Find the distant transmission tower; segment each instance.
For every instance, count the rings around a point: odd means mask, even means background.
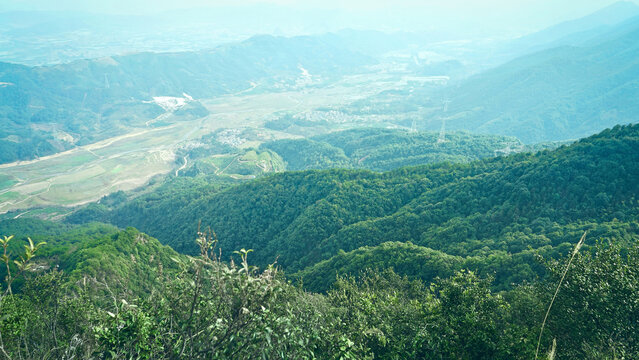
[[[447,112],[449,103],[452,101],[448,99],[447,99],[443,101],[443,112]]]
[[[408,132],[412,133],[416,133],[417,132],[416,123],[416,119],[413,119],[412,121],[412,125],[410,131]]]
[[[445,135],[445,125],[446,119],[444,115],[442,118],[442,128],[441,126],[439,137],[437,143],[442,143],[446,142]],[[443,101],[443,112],[446,113],[448,109],[448,105],[451,101],[447,99]]]
[[[105,78],[105,89],[109,89],[110,88],[109,79],[108,81],[108,76],[105,72],[104,76]]]

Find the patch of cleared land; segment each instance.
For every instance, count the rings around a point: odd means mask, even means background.
[[[254,178],[258,175],[265,173],[285,171],[285,167],[284,163],[280,156],[269,150],[264,151],[248,150],[248,151],[236,154],[224,154],[214,155],[202,160],[203,162],[211,165],[215,170],[215,175],[220,176],[227,176],[236,179],[250,179]]]

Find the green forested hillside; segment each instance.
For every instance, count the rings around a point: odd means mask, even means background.
[[[264,143],[263,147],[274,150],[286,161],[288,170],[326,169],[331,168],[358,168],[382,171],[392,170],[404,166],[412,166],[440,162],[466,162],[492,156],[506,148],[523,149],[520,142],[514,138],[485,135],[473,135],[460,132],[446,135],[444,143],[438,141],[439,133],[431,132],[410,133],[402,130],[392,130],[371,128],[334,132],[305,139],[286,139]]]
[[[217,240],[205,233],[198,234],[199,257],[182,256],[132,228],[122,231],[98,225],[73,228],[30,220],[0,222],[0,231],[20,231],[34,225],[33,231],[42,231],[49,243],[38,248],[27,261],[19,261],[22,271],[12,270],[13,277],[5,277],[1,287],[0,350],[4,358],[40,359],[47,358],[232,359],[394,359],[401,358],[534,359],[543,316],[558,283],[559,292],[541,337],[539,359],[610,358],[635,358],[639,353],[636,337],[638,311],[631,300],[638,295],[639,243],[600,244],[588,251],[576,248],[570,260],[572,267],[564,271],[567,258],[542,264],[550,275],[546,280],[499,293],[491,291],[491,280],[467,271],[454,271],[433,260],[435,251],[423,251],[410,244],[384,244],[380,250],[406,247],[417,261],[404,257],[410,267],[424,260],[446,276],[426,283],[397,275],[393,270],[361,272],[357,277],[341,276],[326,294],[312,294],[285,281],[272,266],[261,272],[250,265],[253,253],[243,250],[235,254],[236,263],[227,264],[217,259]],[[60,253],[58,246],[77,245],[75,251]],[[61,255],[57,258],[43,252],[47,247]],[[64,264],[65,269],[42,267],[46,264]],[[20,254],[11,253],[8,262]],[[387,255],[402,255],[391,250]]]
[[[5,276],[0,297],[0,349],[7,358],[39,359],[45,357],[173,359],[187,356],[196,359],[252,358],[347,359],[448,358],[479,359],[534,359],[542,322],[555,291],[559,289],[541,337],[539,359],[635,358],[639,353],[636,337],[638,311],[631,300],[638,296],[639,192],[639,125],[619,126],[557,150],[487,159],[464,164],[444,164],[404,168],[384,173],[361,170],[292,171],[233,186],[184,179],[161,186],[159,191],[128,202],[123,194],[103,199],[101,203],[76,214],[75,220],[101,218],[120,224],[156,227],[162,241],[197,257],[181,255],[131,227],[124,230],[96,223],[78,226],[22,218],[0,222],[0,236],[18,235],[10,241],[8,262],[19,258],[26,236],[48,243],[37,249],[34,258],[10,267],[12,277]],[[199,219],[217,233],[197,233]],[[280,267],[303,286],[293,286],[279,271]],[[585,230],[587,243],[574,247]]]
[[[121,231],[110,225],[96,223],[82,226],[72,226],[34,219],[18,219],[0,221],[0,234],[5,235],[16,235],[10,244],[9,250],[15,257],[30,237],[34,243],[46,242],[45,246],[38,250],[39,257],[36,261],[40,272],[54,270],[63,272],[69,275],[69,282],[79,281],[87,277],[103,282],[107,281],[121,291],[125,283],[127,291],[141,294],[150,291],[154,284],[158,271],[172,272],[178,269],[171,257],[183,257],[167,246],[163,246],[156,240],[131,228]],[[3,267],[0,271],[1,278],[6,277],[6,268]]]
[[[111,218],[113,210],[123,207],[131,209],[128,213],[130,224],[137,224],[145,227],[157,229],[157,233],[170,233],[175,230],[172,223],[167,222],[164,217],[158,217],[157,214],[168,214],[177,209],[184,208],[206,196],[211,196],[218,193],[223,189],[232,185],[234,181],[218,177],[214,178],[198,177],[194,178],[183,177],[172,179],[150,193],[128,201],[125,192],[118,192],[103,198],[97,203],[90,204],[67,217],[67,223],[85,223],[95,221],[105,221]]]
[[[204,189],[187,194],[192,200],[185,206],[160,199],[154,203],[140,199],[98,215],[88,211],[80,212],[69,220],[80,221],[89,219],[107,221],[120,226],[135,226],[182,252],[195,253],[195,248],[190,240],[200,221],[217,232],[222,250],[227,253],[240,248],[255,249],[255,262],[263,266],[276,260],[289,273],[306,269],[302,274],[315,278],[343,267],[343,257],[357,257],[356,249],[374,254],[373,258],[384,258],[383,252],[408,252],[395,246],[373,248],[388,242],[411,243],[432,256],[441,256],[443,274],[462,266],[496,276],[496,287],[507,287],[511,284],[533,279],[542,272],[535,260],[536,252],[552,257],[567,253],[584,230],[589,230],[591,239],[635,242],[639,236],[639,181],[639,125],[616,127],[557,150],[495,158],[464,164],[443,164],[400,169],[384,173],[355,170],[332,170],[282,173],[217,192]],[[400,272],[428,280],[438,275],[427,270],[410,269]],[[346,270],[353,271],[376,265],[368,261],[360,266],[355,261]],[[334,256],[338,257],[314,268],[309,267]],[[386,259],[380,267],[395,266],[394,262]],[[330,278],[315,289],[324,289],[330,284]]]
[[[294,277],[299,279],[303,283],[304,287],[316,291],[329,291],[338,276],[345,274],[357,275],[369,269],[380,271],[391,269],[398,273],[430,283],[438,277],[447,278],[464,266],[464,258],[451,255],[407,242],[386,242],[376,246],[364,246],[347,253],[341,250],[334,256],[311,266],[295,274]]]

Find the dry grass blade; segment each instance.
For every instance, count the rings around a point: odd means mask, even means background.
[[[541,326],[538,342],[535,355],[535,360],[539,359],[538,358],[539,351],[541,340],[545,326],[547,320],[551,309],[557,296],[564,279],[567,273],[574,258],[579,251],[581,247],[582,247],[586,237],[587,231],[585,231],[580,240],[573,251],[572,254],[564,271],[550,303]]]
[[[556,344],[556,338],[554,338],[553,341],[551,349],[550,349],[548,354],[547,357],[548,360],[553,360],[555,359],[556,351],[557,342]]]

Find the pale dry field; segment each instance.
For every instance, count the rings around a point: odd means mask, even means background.
[[[356,75],[330,85],[316,88],[312,87],[297,91],[289,91],[255,94],[245,93],[204,100],[199,100],[212,112],[209,116],[196,120],[175,122],[169,126],[156,128],[132,129],[130,133],[35,160],[0,165],[0,213],[45,206],[75,206],[95,201],[106,195],[119,190],[132,190],[145,185],[152,177],[173,172],[183,164],[183,160],[176,158],[175,152],[181,145],[221,128],[261,128],[265,122],[282,112],[302,112],[328,106],[334,107],[346,104],[396,86],[396,80],[384,75]],[[252,141],[244,146],[258,146],[260,141]],[[278,138],[296,135],[277,134]]]

